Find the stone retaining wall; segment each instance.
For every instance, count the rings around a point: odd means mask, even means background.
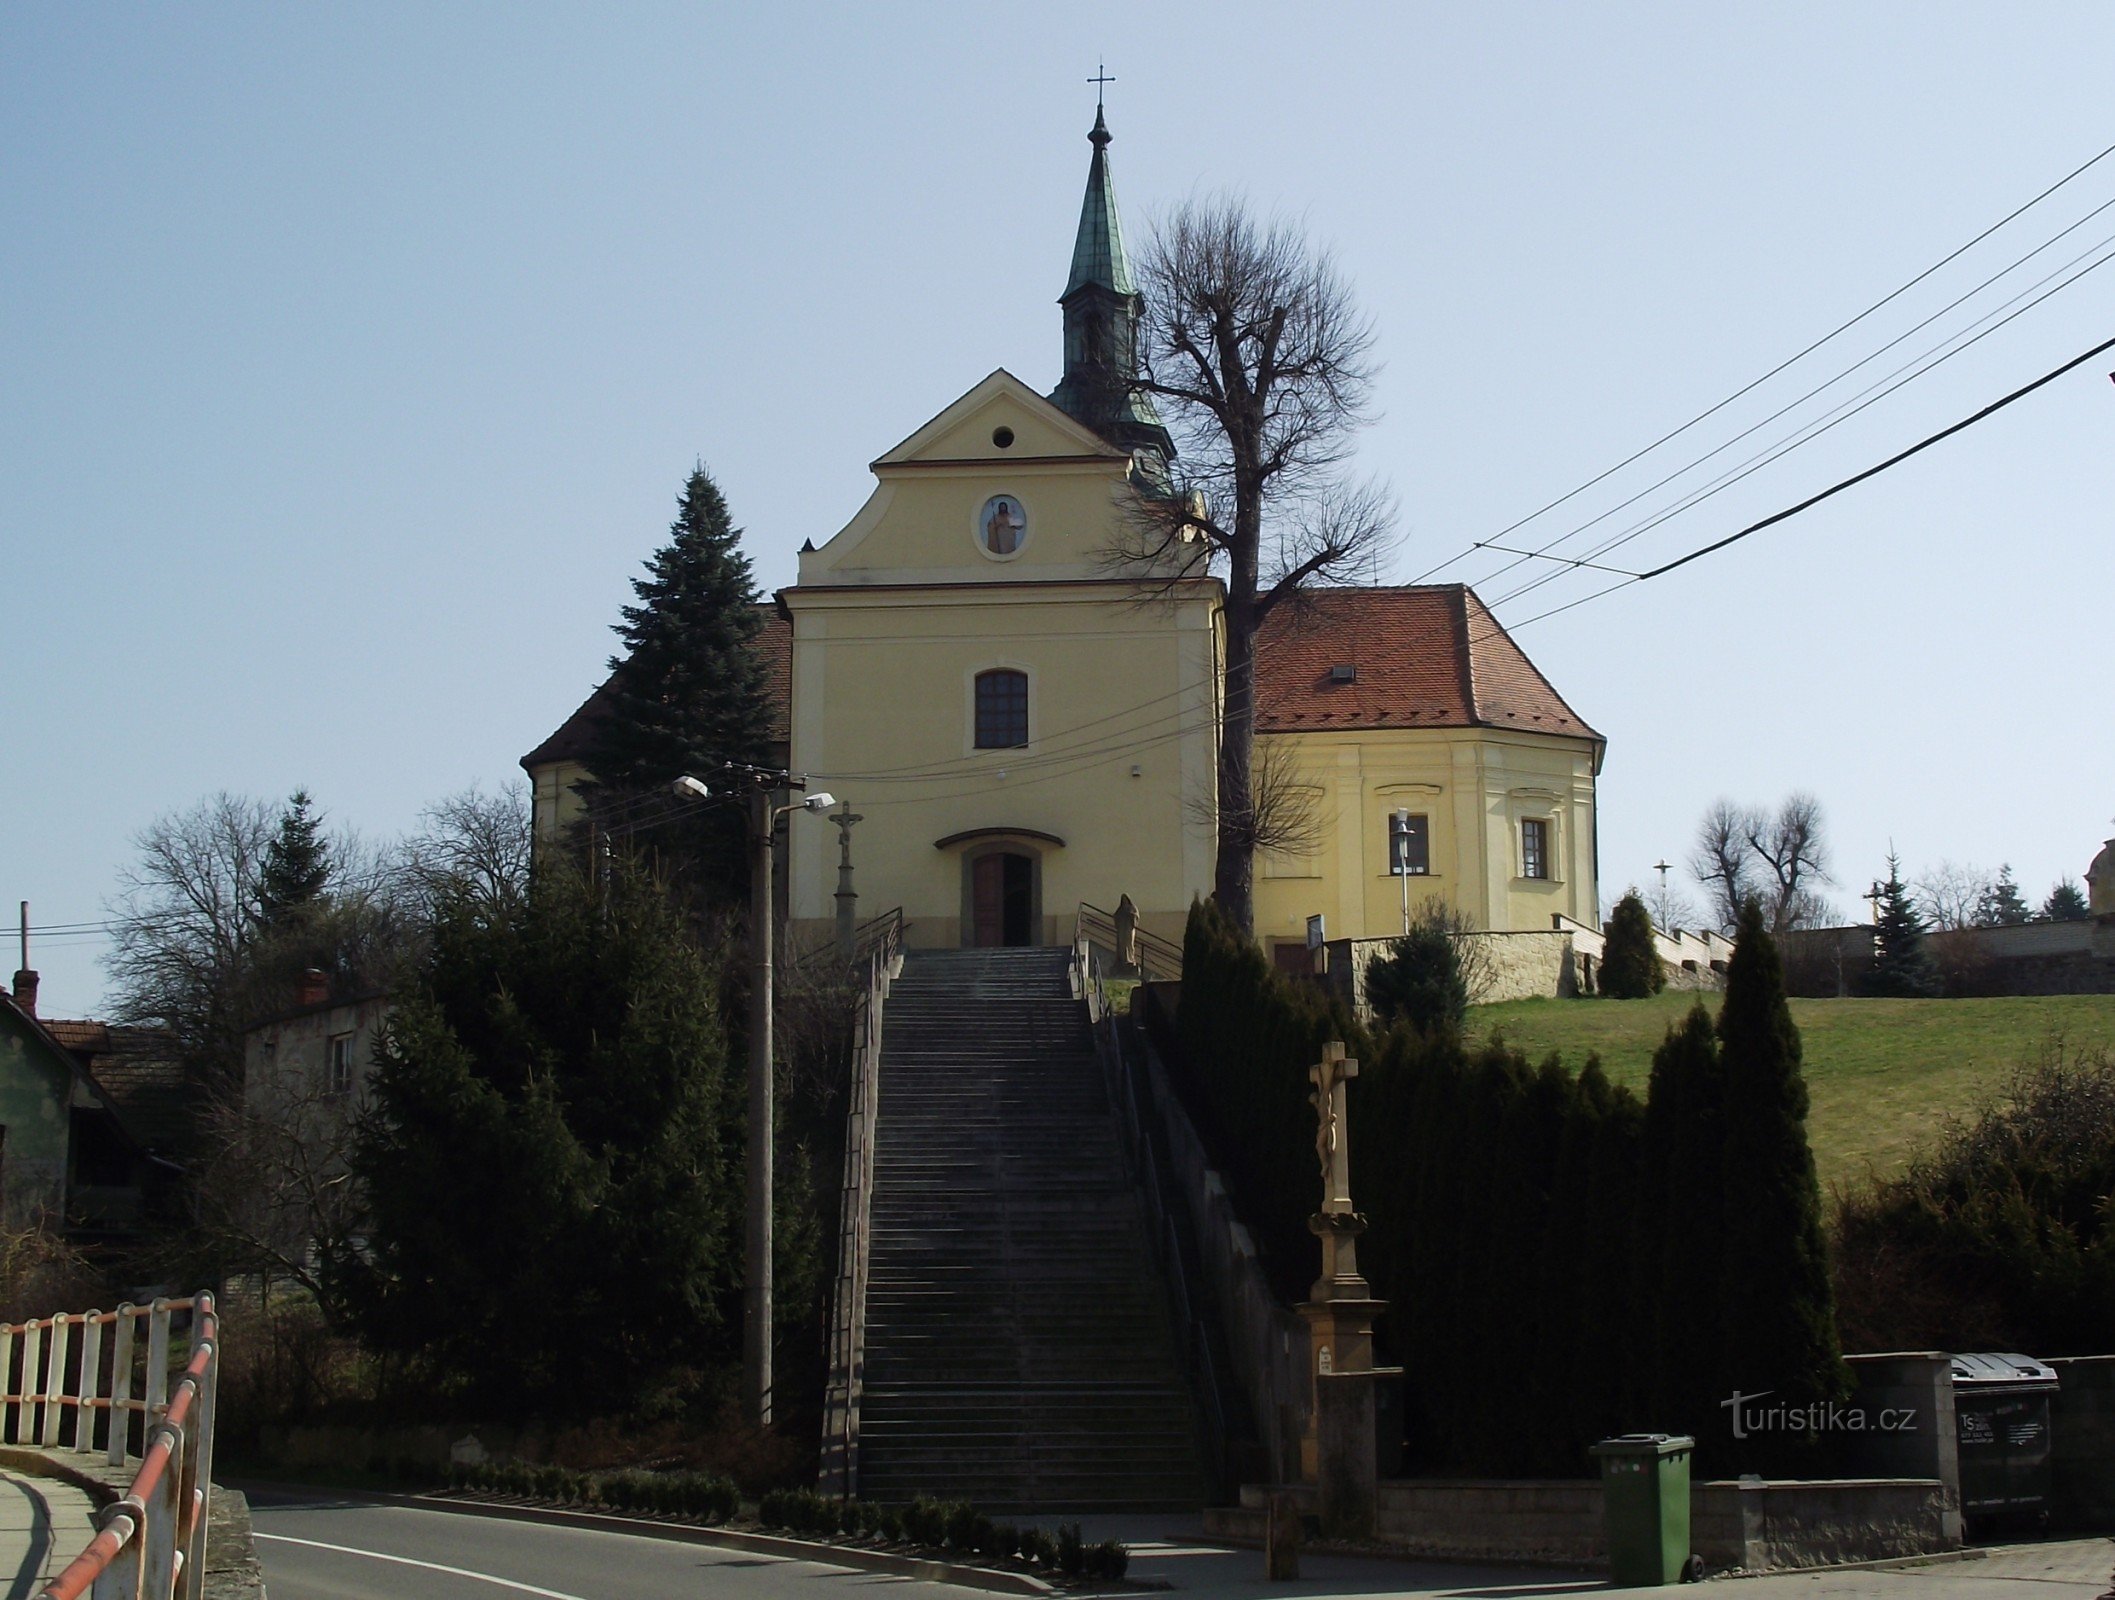
[[[1844,1480],[1715,1480],[1695,1485],[1692,1492],[1692,1548],[1712,1569],[1739,1568],[1752,1571],[1819,1566],[1932,1554],[1959,1547],[1957,1501],[1945,1485],[1934,1479],[1852,1479]]]

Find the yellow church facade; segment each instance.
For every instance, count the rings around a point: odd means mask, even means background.
[[[837,534],[801,550],[797,583],[777,593],[758,647],[770,651],[788,767],[850,806],[853,879],[861,919],[901,907],[913,946],[1064,944],[1083,902],[1109,908],[1128,895],[1148,930],[1178,939],[1192,901],[1212,891],[1224,593],[1216,577],[1175,579],[1111,565],[1137,494],[1152,492],[1175,445],[1132,381],[1137,311],[1100,121],[1064,309],[1064,379],[1048,397],[999,369],[872,464],[874,492]],[[1325,589],[1271,615],[1256,652],[1258,758],[1306,826],[1256,863],[1256,936],[1288,965],[1304,957],[1308,917],[1322,915],[1330,938],[1374,938],[1401,931],[1403,907],[1436,895],[1482,929],[1549,931],[1556,916],[1598,925],[1595,788],[1604,746],[1464,586]],[[836,931],[842,830],[799,816],[783,837],[789,934],[797,944],[826,944]],[[576,815],[582,731],[597,713],[599,693],[529,758],[539,836],[552,839]]]

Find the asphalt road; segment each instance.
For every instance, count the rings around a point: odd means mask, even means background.
[[[866,1595],[881,1586],[948,1597],[978,1592],[854,1570],[618,1533],[487,1519],[463,1514],[324,1498],[294,1500],[259,1491],[251,1496],[257,1547],[271,1600],[678,1600],[725,1595],[743,1600],[825,1600]]]

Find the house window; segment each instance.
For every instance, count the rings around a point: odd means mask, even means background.
[[[1029,744],[1028,678],[1024,671],[997,669],[977,674],[975,681],[975,746],[979,749],[1021,747]]]
[[[1390,875],[1424,876],[1430,874],[1429,819],[1425,816],[1398,810],[1388,817]]]
[[[1549,823],[1542,819],[1524,819],[1521,824],[1522,862],[1522,875],[1529,879],[1545,880],[1551,877],[1548,846]]]
[[[331,1036],[328,1041],[327,1054],[328,1091],[333,1095],[345,1095],[353,1088],[354,1064],[354,1035],[348,1032]]]

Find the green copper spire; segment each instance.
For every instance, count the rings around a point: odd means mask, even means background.
[[[1099,285],[1120,294],[1136,294],[1123,240],[1120,218],[1108,166],[1107,148],[1113,138],[1106,126],[1102,106],[1098,103],[1094,127],[1088,136],[1094,147],[1065,296],[1086,285]]]
[[[1059,301],[1064,313],[1064,378],[1050,398],[1063,410],[1112,442],[1132,451],[1157,455],[1163,464],[1174,456],[1174,446],[1148,395],[1139,388],[1138,327],[1144,306],[1128,261],[1107,158],[1110,136],[1099,100],[1094,126],[1088,135],[1093,151],[1068,284]]]

